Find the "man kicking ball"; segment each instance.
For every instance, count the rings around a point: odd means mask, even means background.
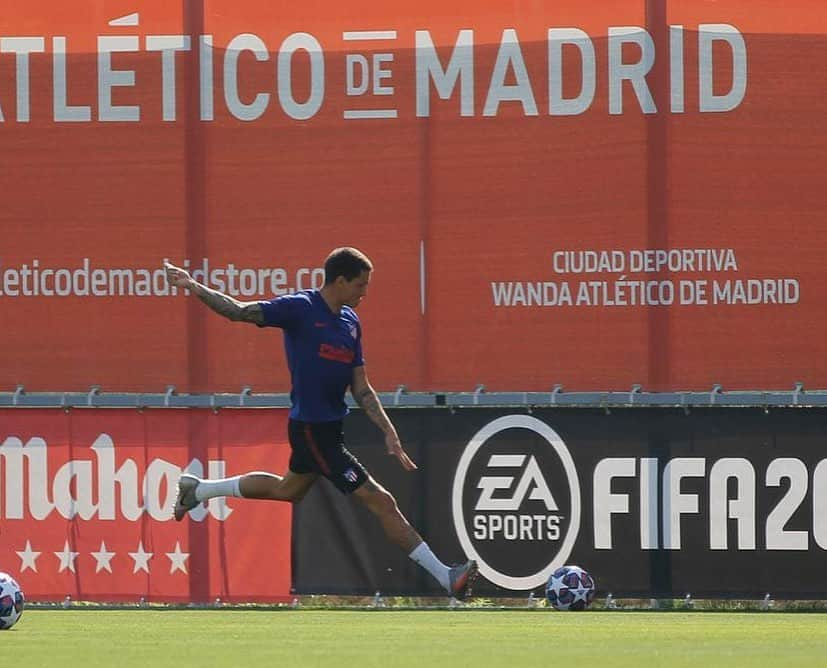
[[[262,327],[280,327],[284,332],[286,356],[292,382],[288,432],[291,454],[288,470],[284,476],[266,472],[254,472],[232,477],[207,481],[186,473],[180,477],[174,515],[177,522],[200,503],[214,497],[226,496],[294,502],[302,499],[321,474],[344,494],[352,494],[377,516],[388,538],[407,552],[410,558],[428,571],[448,593],[465,598],[478,572],[475,560],[451,568],[440,561],[400,511],[394,497],[375,480],[346,448],[342,421],[348,411],[344,398],[348,388],[357,403],[383,432],[387,453],[396,457],[407,471],[417,467],[404,450],[396,431],[367,378],[361,343],[361,324],[354,310],[366,295],[373,267],[366,255],[351,247],[334,249],[324,262],[325,282],[321,290],[306,290],[267,301],[241,302],[195,281],[186,270],[165,262],[168,283],[188,290],[215,312],[231,320],[252,323]]]

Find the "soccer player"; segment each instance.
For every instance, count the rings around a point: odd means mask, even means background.
[[[292,382],[288,432],[291,453],[288,470],[284,476],[266,472],[253,472],[224,479],[206,480],[185,473],[180,477],[174,515],[177,522],[201,502],[220,495],[298,503],[320,476],[327,478],[341,493],[353,495],[378,518],[388,538],[407,552],[410,558],[428,571],[452,596],[465,597],[478,572],[475,560],[451,568],[440,561],[398,508],[395,498],[383,488],[345,447],[342,421],[348,411],[344,398],[348,388],[356,402],[382,431],[388,454],[395,456],[408,472],[417,467],[404,450],[397,433],[368,380],[362,355],[360,322],[354,310],[366,295],[373,267],[369,259],[357,249],[346,247],[333,250],[324,262],[325,282],[321,290],[306,290],[267,301],[241,302],[195,281],[186,270],[165,262],[166,278],[171,285],[187,289],[214,311],[231,320],[284,329],[286,355]]]

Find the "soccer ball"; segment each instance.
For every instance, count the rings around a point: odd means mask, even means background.
[[[10,575],[0,572],[0,630],[6,630],[11,628],[19,620],[22,615],[25,603],[24,595],[18,584]]]
[[[567,565],[558,569],[550,576],[546,588],[546,596],[549,603],[555,608],[562,611],[572,610],[577,611],[585,609],[594,599],[596,588],[595,580],[586,570],[574,565]]]

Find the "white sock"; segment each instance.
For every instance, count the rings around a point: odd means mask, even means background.
[[[195,492],[195,496],[198,501],[203,501],[211,498],[225,496],[241,497],[240,488],[239,489],[241,476],[233,476],[235,477],[211,480],[201,480],[197,486]]]
[[[422,541],[409,555],[408,557],[427,570],[440,584],[446,590],[450,591],[450,568],[441,562],[432,551],[426,542]]]

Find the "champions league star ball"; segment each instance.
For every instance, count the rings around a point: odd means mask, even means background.
[[[0,572],[0,630],[6,630],[11,628],[20,618],[23,612],[25,601],[24,595],[18,584],[10,575]]]
[[[584,610],[594,599],[596,588],[595,580],[586,570],[574,565],[568,565],[558,569],[550,576],[546,588],[546,597],[551,606],[562,611],[572,610],[577,611]]]

